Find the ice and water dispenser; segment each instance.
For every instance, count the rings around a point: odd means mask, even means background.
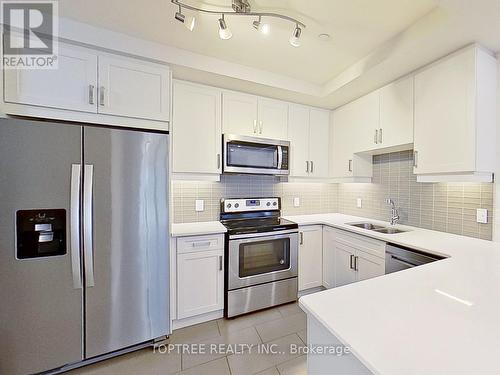
[[[17,259],[27,259],[62,255],[66,254],[66,209],[49,209],[39,210],[20,210],[16,212],[16,234],[17,238],[16,251],[16,255]]]

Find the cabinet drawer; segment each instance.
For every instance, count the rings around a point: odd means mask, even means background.
[[[177,253],[187,253],[203,251],[212,250],[219,250],[224,248],[224,235],[212,235],[210,236],[201,236],[181,237],[177,239]]]
[[[342,243],[347,246],[352,247],[364,252],[381,258],[385,258],[386,243],[382,241],[370,238],[365,236],[352,233],[346,231],[338,230],[336,234],[338,242]]]

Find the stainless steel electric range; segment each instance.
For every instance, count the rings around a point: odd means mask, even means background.
[[[220,220],[227,228],[225,247],[225,304],[224,315],[228,318],[297,300],[298,286],[298,225],[280,217],[281,209],[281,198],[250,198],[248,199],[222,199]]]

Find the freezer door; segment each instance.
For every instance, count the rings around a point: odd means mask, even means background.
[[[0,123],[0,374],[28,374],[40,372],[82,360],[83,356],[82,333],[82,291],[79,282],[80,271],[78,267],[79,256],[78,217],[79,198],[78,171],[81,159],[81,126],[2,119]],[[73,213],[77,221],[71,220],[71,186],[75,189],[72,194],[76,201]],[[19,233],[20,238],[16,238],[16,220]],[[72,271],[72,259],[75,267],[75,275]],[[76,226],[76,234],[69,229]],[[71,239],[76,240],[72,249]],[[36,228],[33,220],[39,220]]]
[[[127,130],[84,127],[84,226],[83,231],[86,275],[86,358],[92,357],[146,341],[169,333],[168,200],[168,135]]]

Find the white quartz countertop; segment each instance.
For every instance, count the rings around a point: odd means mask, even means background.
[[[386,375],[500,374],[500,361],[497,356],[500,345],[500,244],[471,238],[416,228],[397,226],[411,231],[399,234],[386,235],[352,227],[345,223],[369,221],[375,223],[379,221],[337,214],[286,216],[300,225],[321,224],[358,233],[389,242],[450,257],[444,260],[384,276],[302,297],[299,302],[302,308],[321,322],[329,331],[350,348],[359,360],[375,374]]]
[[[208,222],[180,223],[176,223],[172,224],[172,237],[194,236],[199,235],[221,234],[226,232],[228,230],[218,221],[210,221]]]

